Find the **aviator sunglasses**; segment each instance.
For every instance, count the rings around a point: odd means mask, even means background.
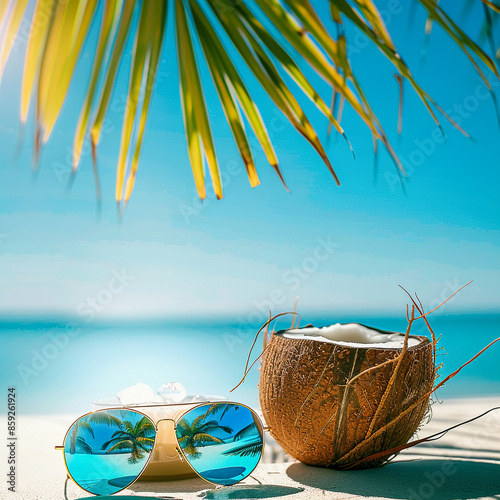
[[[97,410],[82,416],[71,425],[64,438],[64,445],[55,448],[64,451],[64,458],[68,476],[82,489],[96,495],[111,495],[128,487],[141,477],[148,477],[151,472],[156,476],[161,469],[171,476],[171,468],[179,469],[179,460],[189,465],[188,473],[193,472],[206,481],[218,485],[232,485],[248,477],[259,463],[264,446],[262,421],[250,407],[237,403],[220,401],[171,405],[139,405],[134,408],[126,407]]]

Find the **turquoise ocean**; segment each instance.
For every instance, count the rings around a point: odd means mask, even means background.
[[[92,409],[94,401],[112,398],[120,391],[141,381],[156,390],[166,382],[181,382],[189,395],[216,395],[258,407],[258,362],[245,381],[234,393],[229,391],[241,380],[248,354],[259,325],[240,321],[217,319],[202,320],[193,316],[182,321],[164,320],[125,322],[98,322],[78,324],[67,318],[32,320],[0,319],[1,365],[0,379],[6,395],[8,387],[16,387],[18,412],[27,414],[82,413]],[[439,373],[442,378],[452,372],[500,335],[500,314],[470,314],[466,315],[435,315],[430,318],[431,325],[440,338],[437,362],[443,365]],[[488,395],[500,398],[500,341],[438,391],[438,399]],[[407,319],[400,317],[358,317],[357,322],[391,331],[405,331]],[[324,314],[305,317],[301,322],[322,326],[336,322],[352,322],[352,317],[332,318]],[[412,334],[430,335],[421,320],[413,326]],[[262,349],[262,334],[251,357],[252,362]],[[291,320],[287,318],[280,321],[276,329],[288,328]],[[0,413],[6,413],[6,396],[0,402]]]

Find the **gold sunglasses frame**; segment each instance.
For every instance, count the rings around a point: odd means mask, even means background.
[[[221,404],[225,405],[232,404],[248,409],[256,418],[260,426],[260,433],[262,440],[262,448],[259,459],[253,469],[241,481],[250,476],[260,463],[264,452],[265,442],[264,433],[270,429],[264,425],[260,417],[255,410],[244,404],[232,401],[204,401],[197,403],[157,404],[145,404],[129,405],[118,407],[102,408],[88,412],[76,419],[69,427],[64,436],[63,445],[55,446],[55,449],[64,451],[66,440],[71,430],[75,423],[89,415],[103,411],[118,410],[122,411],[127,410],[132,411],[149,419],[154,426],[155,430],[154,441],[146,462],[140,472],[134,480],[122,489],[115,491],[112,495],[120,492],[128,488],[138,481],[147,468],[155,454],[155,449],[159,433],[158,424],[165,421],[171,421],[173,424],[173,430],[176,442],[175,448],[181,461],[187,463],[190,468],[198,477],[207,482],[216,486],[225,486],[202,477],[191,464],[184,452],[179,442],[176,431],[177,427],[177,422],[190,412],[202,406]],[[156,421],[149,415],[135,408],[155,408],[185,406],[191,406],[175,418],[161,418]],[[68,469],[65,452],[63,456],[68,479],[69,478],[81,489],[93,495],[98,495],[81,486],[73,477]]]

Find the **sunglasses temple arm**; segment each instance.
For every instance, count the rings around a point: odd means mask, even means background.
[[[60,445],[58,445],[54,447],[55,449],[56,450],[60,450],[58,451],[64,450],[64,446]]]
[[[65,481],[64,488],[64,499],[67,500],[68,500],[67,492],[67,488],[68,482],[70,478],[68,474],[67,477]]]

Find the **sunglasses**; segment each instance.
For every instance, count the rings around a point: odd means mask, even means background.
[[[257,414],[247,406],[231,402],[205,402],[171,405],[145,405],[97,410],[82,416],[71,425],[64,438],[64,445],[55,448],[64,451],[64,458],[68,476],[83,490],[96,495],[111,495],[128,487],[140,478],[181,475],[194,473],[208,482],[223,486],[235,484],[249,476],[259,463],[263,450],[263,425]]]

